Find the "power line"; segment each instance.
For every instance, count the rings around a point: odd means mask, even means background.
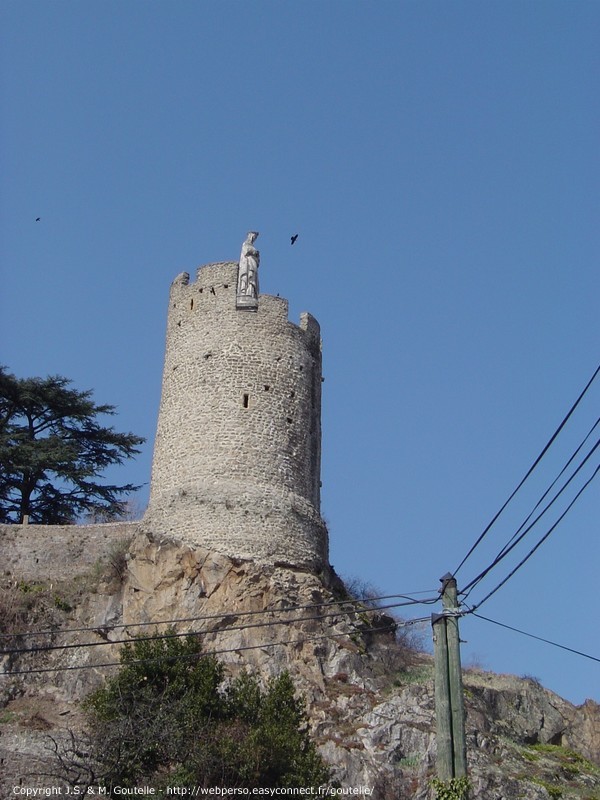
[[[537,509],[562,476],[583,447],[593,432],[600,423],[600,417],[599,417],[583,440],[573,453],[567,462],[543,495],[540,498],[528,516],[517,531],[501,551],[498,555],[500,557],[513,540],[533,515]],[[577,470],[574,473],[578,472],[581,467],[588,459],[592,452],[594,452],[600,442],[599,440]],[[565,486],[569,483],[570,479]]]
[[[527,554],[495,588],[491,591],[477,604],[473,607],[472,611],[478,608],[502,587],[526,562],[551,534],[577,501],[584,491],[594,479],[600,470],[600,464],[591,476],[581,488],[570,503],[565,510],[545,534]]]
[[[600,663],[600,658],[588,654],[583,652],[530,633],[524,631],[506,624],[502,623],[479,614],[474,611],[466,612],[467,613],[471,613],[478,618],[496,625],[518,633],[533,639],[540,641],[581,656]]]
[[[105,646],[130,643],[132,639],[118,639],[112,640],[104,639],[100,641],[37,646],[26,648],[14,648],[0,651],[0,656],[17,655],[31,653],[41,653],[59,650],[66,650]],[[227,626],[227,632],[244,630],[282,625],[307,621],[319,621],[333,617],[337,617],[346,613],[359,613],[355,610],[348,612],[342,610],[315,616],[308,616],[291,619],[271,620],[240,625]],[[184,637],[192,633],[203,635],[218,633],[225,629],[221,628],[189,632],[176,632],[165,634],[156,634],[149,636],[136,637],[136,641],[152,641]],[[408,604],[402,603],[396,603],[377,607],[373,611],[399,607]]]
[[[518,485],[517,486],[477,539],[460,563],[453,574],[456,576],[458,572],[484,538],[506,508],[533,472],[552,445],[574,412],[595,379],[600,371],[600,365],[599,365],[583,390],[547,443]]]
[[[348,605],[354,605],[367,606],[368,610],[376,611],[376,609],[406,606],[417,604],[430,604],[438,601],[439,597],[433,597],[422,600],[415,599],[410,595],[423,594],[433,594],[433,590],[377,596],[364,599],[330,600],[317,603],[292,605],[285,608],[268,608],[260,610],[238,611],[225,612],[172,619],[124,623],[86,627],[59,629],[51,629],[39,631],[26,631],[7,634],[0,634],[0,639],[58,635],[88,632],[104,634],[110,631],[121,629],[142,627],[156,625],[173,625],[182,623],[215,620],[221,621],[231,618],[250,617],[260,615],[282,613],[319,608],[325,608],[336,605],[342,607]],[[408,602],[369,608],[369,604],[383,600],[401,598]]]
[[[224,648],[196,654],[177,656],[178,660],[197,657],[213,656],[286,645],[302,644],[314,641],[339,638],[352,635],[347,632],[339,633],[319,634],[298,639],[284,640],[268,643],[263,643],[256,645],[249,645],[233,648]],[[21,675],[38,674],[52,672],[61,672],[88,669],[94,669],[125,666],[122,661],[93,664],[40,668],[25,670],[20,670],[4,673],[0,673],[0,677],[10,677]],[[423,617],[404,621],[397,623],[398,627],[405,627],[430,622],[430,617]],[[127,661],[127,665],[134,664],[157,663],[173,657],[167,655],[157,658]],[[388,625],[376,628],[370,629],[368,633],[376,633],[390,630]],[[193,636],[202,635],[189,632],[186,636]]]
[[[571,462],[583,444],[579,446],[560,473],[543,495],[515,533],[500,551],[490,565],[486,568],[463,588],[461,594],[464,600],[480,581],[504,558],[516,547],[535,526],[571,483],[600,445],[600,438],[590,451],[554,496],[546,505],[541,512],[528,527],[524,528],[536,510]],[[588,433],[584,442],[590,437]],[[594,426],[598,424],[599,420]]]

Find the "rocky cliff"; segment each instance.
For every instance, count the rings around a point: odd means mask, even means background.
[[[262,567],[153,535],[139,524],[115,527],[110,536],[72,527],[69,533],[73,551],[78,534],[89,539],[86,553],[68,558],[69,548],[64,547],[62,560],[51,538],[41,537],[33,556],[19,538],[20,528],[5,526],[0,531],[6,566],[1,594],[3,633],[47,630],[45,637],[16,636],[7,640],[11,649],[31,650],[32,646],[70,645],[66,648],[3,655],[0,669],[13,675],[0,677],[0,797],[15,797],[16,787],[52,787],[52,739],[64,737],[81,724],[79,701],[114,670],[120,643],[136,635],[165,631],[159,620],[173,621],[177,632],[198,632],[207,651],[217,653],[233,674],[245,666],[266,678],[288,668],[306,699],[312,733],[341,787],[370,787],[378,800],[429,799],[435,761],[433,673],[430,657],[407,646],[406,637],[398,637],[393,621],[380,611],[349,604],[343,585],[330,571],[319,575],[282,566]],[[531,680],[467,670],[464,677],[467,714],[468,756],[473,797],[485,800],[600,798],[600,707],[591,700],[577,708]]]

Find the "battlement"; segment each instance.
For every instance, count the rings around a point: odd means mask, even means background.
[[[225,313],[237,314],[242,313],[256,314],[259,318],[258,325],[282,326],[289,325],[305,333],[309,340],[320,340],[320,326],[316,319],[306,311],[301,314],[299,324],[289,321],[289,305],[287,299],[265,294],[259,294],[258,308],[249,312],[236,308],[236,292],[238,264],[234,262],[217,262],[200,266],[197,270],[196,280],[190,284],[190,275],[186,272],[180,273],[171,284],[169,317],[175,317],[175,324],[183,325],[185,319],[193,312],[223,315]]]

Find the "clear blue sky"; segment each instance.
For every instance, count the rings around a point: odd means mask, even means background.
[[[19,376],[64,374],[80,389],[94,388],[96,402],[117,405],[116,427],[148,437],[143,454],[111,476],[122,482],[147,483],[159,401],[168,288],[175,274],[213,260],[236,260],[247,229],[260,230],[261,291],[289,297],[292,319],[307,309],[321,322],[324,348],[323,510],[330,527],[331,561],[341,576],[357,575],[386,593],[437,590],[439,577],[454,569],[531,464],[598,365],[600,3],[583,1],[395,2],[270,2],[1,0],[1,361]],[[532,559],[480,610],[483,614],[598,657],[599,492],[594,482]],[[468,617],[462,622],[463,661],[477,660],[490,670],[533,675],[575,703],[599,695],[600,664]],[[599,414],[600,387],[595,384],[512,512],[496,524],[458,575],[460,587],[474,577],[503,546]],[[529,535],[515,558],[498,567],[468,599],[481,599],[552,524],[556,514]]]

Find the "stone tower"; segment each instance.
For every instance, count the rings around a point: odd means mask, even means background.
[[[171,285],[161,401],[153,461],[150,500],[143,527],[232,556],[272,564],[282,564],[317,570],[328,564],[327,530],[320,514],[321,384],[321,347],[319,323],[308,313],[302,313],[299,326],[288,321],[288,304],[286,299],[259,294],[256,280],[256,303],[240,302],[238,287],[238,262],[220,262],[199,267],[196,282],[191,284],[187,273],[180,274]]]

